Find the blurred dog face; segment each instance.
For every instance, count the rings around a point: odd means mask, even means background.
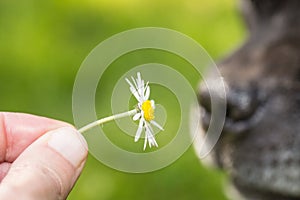
[[[300,0],[243,0],[242,9],[250,34],[248,39],[242,47],[218,64],[219,69],[224,79],[226,87],[227,110],[224,128],[220,138],[211,155],[215,164],[229,173],[233,184],[245,199],[300,199]],[[199,92],[199,103],[201,107],[203,134],[207,128],[210,120],[210,94],[203,83]]]

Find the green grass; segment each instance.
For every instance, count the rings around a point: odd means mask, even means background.
[[[213,58],[217,59],[236,47],[242,40],[245,34],[234,0],[213,0],[209,1],[199,0],[121,0],[113,1],[107,0],[67,1],[55,0],[42,1],[34,0],[21,0],[16,3],[12,1],[0,1],[0,90],[2,94],[0,100],[0,110],[26,112],[55,118],[73,123],[72,114],[72,89],[76,74],[83,60],[98,43],[115,34],[128,29],[149,26],[165,27],[179,31],[193,38],[201,44]],[[222,188],[224,176],[221,172],[205,169],[196,158],[191,147],[183,156],[170,166],[155,172],[144,174],[127,174],[109,168],[96,160],[90,154],[85,168],[78,182],[71,193],[68,199],[72,200],[87,199],[101,199],[105,200],[126,199],[160,200],[167,199],[203,199],[226,200]],[[185,61],[173,55],[152,50],[144,50],[140,52],[135,52],[124,56],[115,61],[105,72],[105,78],[101,82],[102,86],[97,92],[97,115],[104,116],[111,112],[106,106],[110,96],[113,84],[125,71],[136,65],[148,62],[156,62],[170,65],[190,79],[190,83],[196,86],[197,79],[192,70]],[[157,99],[162,102],[168,102],[169,95],[161,95],[162,91],[157,87]],[[114,123],[105,126],[105,132],[117,132]],[[176,120],[167,124],[171,128],[177,128]],[[118,143],[117,138],[112,136],[112,140]],[[167,134],[165,141],[169,139]],[[173,102],[170,106],[177,104]]]

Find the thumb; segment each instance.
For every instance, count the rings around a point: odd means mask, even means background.
[[[2,181],[0,185],[0,196],[4,199],[25,199],[31,200],[40,199],[65,199],[69,193],[78,177],[84,165],[87,155],[87,145],[81,134],[73,128],[65,127],[48,132],[39,138],[20,154],[18,158],[13,163],[9,171],[6,176]]]

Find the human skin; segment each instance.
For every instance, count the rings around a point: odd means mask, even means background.
[[[28,114],[16,113],[0,112],[0,195],[1,199],[8,199],[12,200],[21,198],[25,200],[46,199],[52,200],[57,199],[65,199],[71,190],[79,176],[84,166],[87,156],[88,150],[86,142],[79,132],[71,125],[67,123],[55,120]]]

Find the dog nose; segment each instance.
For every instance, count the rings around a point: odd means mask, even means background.
[[[260,103],[257,87],[251,86],[241,88],[226,86],[226,118],[224,126],[224,131],[235,132],[239,132],[245,129],[249,125],[253,122],[250,120],[255,114]],[[218,92],[218,89],[212,88],[209,89],[205,86],[201,87],[198,98],[199,99],[199,103],[202,108],[202,121],[204,128],[208,128],[210,122],[210,118],[212,115],[212,111],[211,106],[212,98],[218,98],[218,95],[213,95]]]
[[[241,89],[232,89],[228,91],[227,96],[227,112],[226,116],[234,121],[237,121],[249,119],[255,112],[259,104],[258,96],[257,91],[254,87],[249,87],[251,88]]]

